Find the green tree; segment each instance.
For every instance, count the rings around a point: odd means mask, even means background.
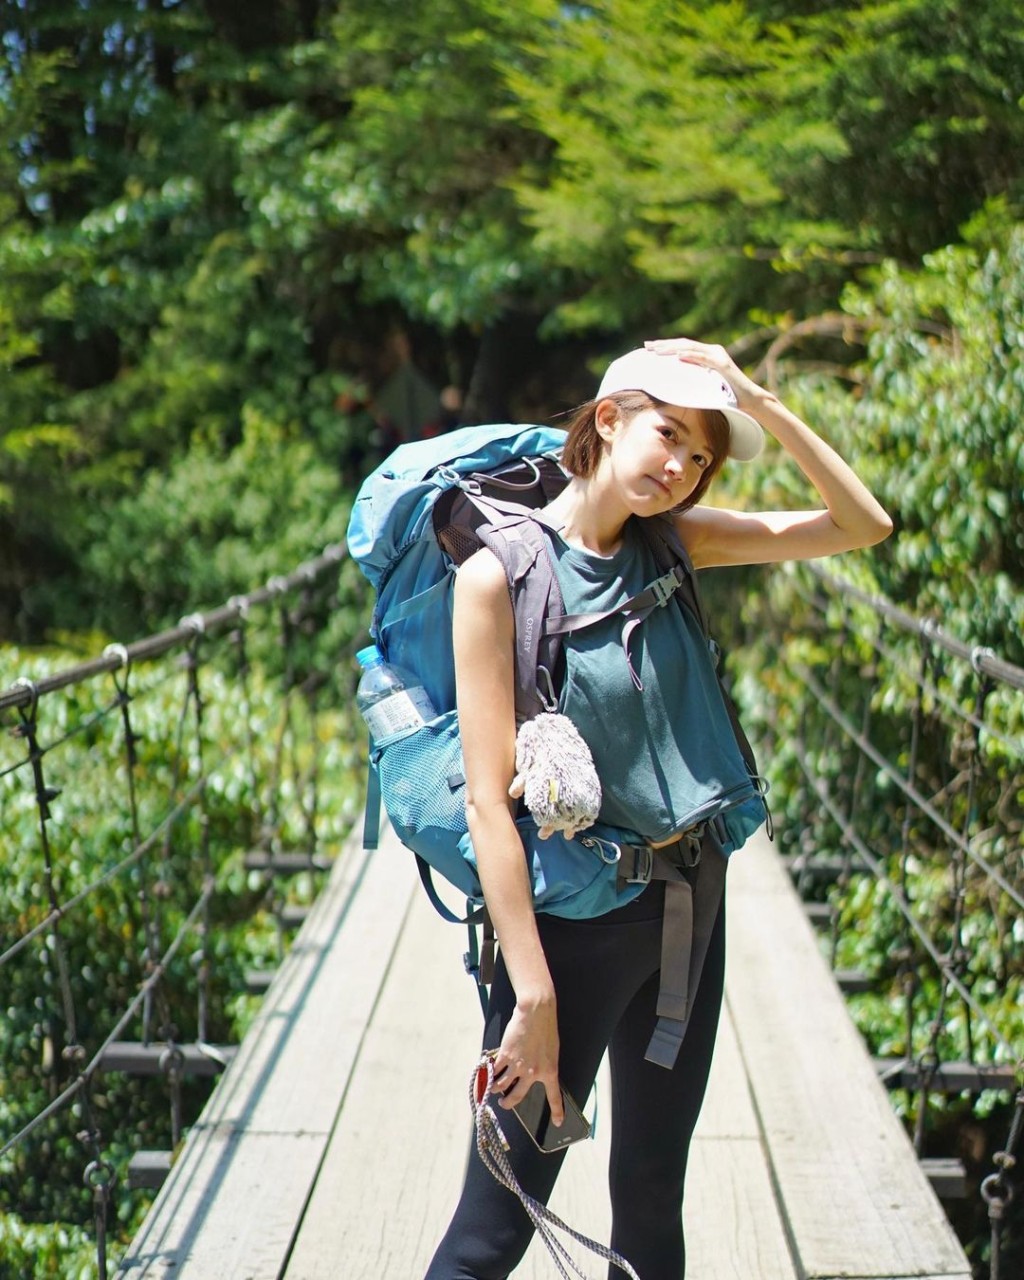
[[[170,9],[160,4],[6,5],[15,20],[1,47],[0,136],[10,187],[0,214],[0,274],[4,283],[0,328],[0,537],[6,569],[0,581],[4,630],[36,636],[48,627],[98,621],[84,559],[111,564],[137,559],[144,549],[128,547],[130,530],[116,528],[123,502],[149,475],[177,465],[199,430],[205,462],[238,447],[248,418],[270,419],[285,435],[300,430],[318,445],[319,464],[336,473],[346,450],[360,454],[367,442],[351,438],[334,402],[347,381],[333,378],[316,359],[294,257],[272,256],[249,232],[244,193],[236,192],[237,150],[231,123],[302,87],[282,69],[288,40],[314,36],[319,6],[252,5],[244,24],[230,6],[186,2]],[[164,619],[137,617],[138,599],[112,600],[117,574],[94,597],[152,627]],[[302,526],[312,533],[338,501],[315,482],[304,490],[326,504]]]
[[[481,0],[442,0],[429,6],[410,6],[395,0],[339,5],[321,41],[292,50],[293,65],[317,83],[320,92],[302,102],[283,104],[237,126],[243,165],[239,184],[262,245],[290,245],[301,261],[306,282],[331,282],[313,305],[317,311],[355,306],[364,314],[378,308],[405,324],[420,324],[441,335],[442,378],[469,384],[469,416],[487,418],[506,413],[507,390],[536,351],[529,338],[564,286],[564,275],[537,257],[510,184],[522,167],[542,159],[549,143],[518,116],[502,71],[523,61],[523,43],[538,27],[532,3],[511,9]]]
[[[667,6],[652,0],[606,0],[568,7],[549,0],[441,0],[425,8],[387,0],[259,0],[243,10],[222,0],[6,0],[0,74],[0,629],[34,637],[87,620],[99,563],[118,564],[129,535],[114,528],[149,477],[182,467],[198,435],[201,464],[229,458],[253,418],[312,442],[319,459],[351,484],[378,447],[369,418],[348,412],[386,375],[385,338],[394,326],[408,332],[433,381],[468,387],[467,416],[490,421],[568,406],[593,388],[585,366],[593,350],[673,326],[724,338],[819,312],[871,263],[939,247],[990,195],[1019,209],[1022,73],[1012,55],[1022,24],[1009,0],[943,0],[941,23],[920,0],[844,4],[742,0]]]
[[[519,178],[516,189],[553,264],[571,267],[586,288],[565,298],[556,315],[567,327],[630,327],[662,320],[726,334],[747,328],[751,316],[809,315],[834,301],[844,283],[887,255],[909,261],[956,238],[960,224],[994,195],[1021,200],[1024,70],[1016,53],[1024,33],[1018,7],[1003,0],[946,0],[939,6],[904,0],[881,4],[807,5],[746,0],[666,6],[654,0],[606,0],[586,7],[549,5],[549,29],[525,68],[511,68],[509,80],[532,127],[551,138],[555,150],[549,162]]]
[[[724,328],[767,302],[779,306],[785,296],[771,265],[794,242],[839,250],[848,239],[842,222],[814,214],[794,198],[796,185],[843,151],[841,138],[828,120],[807,109],[824,79],[815,42],[789,25],[762,21],[753,6],[738,2],[665,6],[653,0],[608,0],[585,9],[549,7],[554,17],[544,44],[533,46],[531,65],[509,75],[520,105],[536,128],[551,137],[555,150],[552,164],[520,178],[516,190],[551,261],[572,266],[582,287],[557,310],[560,322],[570,327],[629,328],[659,312],[665,321],[684,314],[689,325]]]
[[[818,110],[835,125],[844,140],[844,152],[823,173],[812,174],[811,197],[857,229],[859,241],[911,265],[926,253],[958,239],[961,227],[990,200],[1009,196],[1020,210],[1024,187],[1024,66],[1019,52],[1024,40],[1024,13],[1014,0],[892,0],[823,7],[822,29],[828,32],[826,54],[831,67]]]
[[[800,372],[800,359],[781,360],[776,374],[784,380],[784,393],[853,463],[894,519],[895,533],[868,556],[849,557],[840,563],[865,587],[904,605],[915,616],[932,616],[966,643],[987,644],[1013,663],[1024,665],[1024,511],[1021,501],[1024,448],[1024,225],[1005,225],[998,206],[968,229],[968,242],[938,250],[914,270],[889,260],[861,285],[847,288],[841,309],[858,341],[847,349],[848,366],[840,379],[831,372]],[[731,482],[736,499],[748,506],[770,507],[809,500],[806,487],[790,465],[773,466],[771,445],[761,466],[734,471]]]

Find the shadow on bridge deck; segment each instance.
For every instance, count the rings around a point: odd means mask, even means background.
[[[469,1114],[465,1093],[480,1034],[480,1012],[472,982],[461,972],[462,931],[437,919],[419,888],[412,859],[388,833],[378,853],[368,855],[350,841],[264,1002],[260,1014],[200,1118],[117,1275],[124,1280],[417,1280],[456,1199],[468,1138]],[[863,1277],[867,1280],[969,1280],[969,1266],[899,1124],[845,1009],[788,878],[767,841],[757,838],[731,860],[727,1000],[709,1092],[693,1153],[685,1212],[691,1280],[783,1280]],[[609,1231],[604,1175],[608,1133],[607,1081],[602,1080],[597,1140],[571,1150],[552,1205],[573,1226],[607,1243]],[[540,1280],[556,1270],[537,1241],[516,1276]],[[424,1064],[432,1087],[414,1095],[402,1082],[407,1062]],[[603,1274],[603,1265],[578,1254],[588,1275]]]

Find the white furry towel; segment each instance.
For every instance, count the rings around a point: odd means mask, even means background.
[[[591,825],[597,817],[601,802],[601,788],[590,750],[571,720],[558,713],[543,713],[521,725],[516,738],[516,775],[509,789],[510,796],[517,798],[522,796],[539,829],[540,838],[545,838],[560,829],[571,839],[577,831]]]

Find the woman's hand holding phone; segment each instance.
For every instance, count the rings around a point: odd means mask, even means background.
[[[498,1104],[505,1109],[512,1109],[522,1103],[531,1089],[541,1084],[549,1108],[551,1120],[557,1127],[563,1123],[565,1112],[558,1077],[559,1043],[554,1001],[543,1002],[531,1007],[518,1003],[506,1028],[494,1061],[494,1088],[502,1095]]]

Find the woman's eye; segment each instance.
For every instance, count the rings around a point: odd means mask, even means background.
[[[705,455],[701,454],[693,454],[693,459],[696,464],[701,470],[706,469],[709,464],[709,461]]]

